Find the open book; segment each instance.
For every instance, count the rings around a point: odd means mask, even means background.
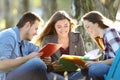
[[[42,48],[41,49],[39,52],[43,52],[43,54],[40,58],[48,57],[55,53],[62,45],[62,44],[53,43],[49,43],[47,44]]]
[[[76,56],[76,55],[63,55],[60,57],[60,59],[59,59],[59,63],[63,65],[63,69],[61,69],[63,71],[64,70],[64,71],[71,71],[72,70],[72,71],[78,69],[75,67],[75,64],[79,65],[79,66],[83,66],[84,68],[86,61],[88,61],[88,60],[95,60],[98,59],[102,54],[98,54],[99,53],[99,49],[95,49],[95,50],[93,50],[85,54],[84,56]],[[69,61],[69,64],[68,61]],[[73,65],[71,66],[71,65]],[[74,67],[72,68],[72,67]],[[73,68],[75,68],[73,69]],[[71,69],[69,70],[69,69]],[[60,70],[59,70],[60,71]]]

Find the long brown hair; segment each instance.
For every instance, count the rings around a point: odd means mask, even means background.
[[[82,16],[84,17],[80,18],[83,20],[81,21],[86,20],[87,20],[93,23],[97,23],[101,29],[105,29],[111,27],[111,23],[112,25],[113,23],[114,22],[104,16],[103,17],[103,13],[102,15],[99,11],[91,11],[89,12]],[[100,38],[100,36],[96,37],[93,37],[91,36],[102,50],[104,50],[104,47],[103,40],[104,39]],[[94,28],[94,27],[93,26],[93,28]]]
[[[74,26],[75,26],[72,20],[66,12],[62,10],[63,11],[58,11],[53,14],[44,27],[44,29],[40,35],[39,36],[36,42],[37,44],[41,44],[43,40],[44,37],[48,35],[52,35],[57,34],[55,30],[55,23],[60,20],[67,19],[70,23],[70,32]]]
[[[87,20],[93,23],[98,23],[99,27],[103,29],[110,27],[110,23],[112,23],[112,21],[104,16],[98,11],[91,11],[87,13],[82,17],[82,20]]]

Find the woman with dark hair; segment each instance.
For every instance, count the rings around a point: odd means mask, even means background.
[[[60,57],[62,54],[73,55],[83,56],[85,53],[83,44],[83,40],[80,34],[81,33],[76,33],[72,32],[72,30],[75,26],[72,20],[69,16],[65,11],[58,11],[56,12],[55,12],[51,18],[50,18],[45,26],[44,30],[43,31],[39,37],[37,41],[37,43],[43,44],[42,45],[42,46],[46,45],[48,43],[56,43],[63,44],[61,48],[55,53],[50,57],[52,58],[48,57],[43,59],[43,61],[47,64],[48,68],[48,69],[50,76],[56,74],[57,76],[57,80],[62,80],[64,79],[63,74],[65,72],[62,72],[58,73],[60,72],[53,73],[55,69],[56,70],[59,69],[63,66],[56,63],[56,62]],[[75,71],[73,72],[68,72],[68,80],[72,74],[76,72]],[[53,76],[52,78],[49,79],[52,80],[53,80]],[[58,77],[62,76],[61,77],[61,78]]]
[[[83,20],[84,27],[88,33],[89,33],[92,38],[95,39],[93,38],[97,39],[97,41],[96,41],[102,50],[103,50],[104,54],[104,59],[100,61],[97,62],[93,61],[89,61],[86,63],[86,67],[88,70],[88,74],[91,79],[92,77],[92,80],[104,80],[104,75],[108,73],[110,67],[115,56],[116,56],[116,52],[120,46],[120,37],[117,31],[113,28],[112,29],[113,23],[113,22],[107,18],[103,16],[100,12],[96,11],[92,11],[88,13],[86,13],[82,18],[82,22]],[[98,39],[103,39],[100,41],[104,44],[99,43],[98,41]],[[77,76],[79,76],[77,75],[81,73],[77,73],[72,77],[75,78],[73,77]]]

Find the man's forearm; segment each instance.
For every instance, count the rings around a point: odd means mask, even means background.
[[[26,57],[19,57],[15,59],[10,59],[0,60],[0,70],[7,70],[18,66],[22,64],[28,60],[29,60],[29,57],[25,56]]]

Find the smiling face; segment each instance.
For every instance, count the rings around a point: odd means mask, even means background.
[[[65,37],[63,36],[68,36],[68,34],[70,30],[70,22],[66,19],[62,19],[64,20],[60,20],[55,23],[55,29],[58,35],[58,36]]]
[[[87,33],[91,35],[93,37],[98,37],[99,35],[99,29],[98,31],[99,28],[97,23],[93,23],[87,20],[84,20],[83,22],[85,30],[86,28]]]

